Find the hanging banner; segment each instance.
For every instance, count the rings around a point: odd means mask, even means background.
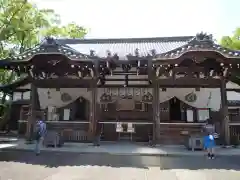
[[[47,89],[49,88],[39,88],[37,89],[40,103],[41,109],[45,109],[50,106],[55,106],[53,107],[59,108],[63,107],[73,102],[79,98],[80,97],[82,97],[88,100],[92,99],[91,98],[91,92],[89,92],[88,93],[87,88],[62,88],[58,89],[54,88]]]
[[[171,99],[174,97],[191,106],[197,108],[208,108],[214,111],[218,111],[220,108],[221,101],[220,94],[220,89],[218,88],[200,88],[200,91],[196,91],[196,89],[194,88],[167,88],[166,91],[161,91],[159,97],[160,104]]]

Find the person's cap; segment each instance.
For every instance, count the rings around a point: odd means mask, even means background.
[[[214,139],[213,135],[209,135],[209,139],[211,140],[215,140]]]

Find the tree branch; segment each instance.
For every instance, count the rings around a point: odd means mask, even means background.
[[[22,36],[20,44],[20,48],[19,52],[21,53],[25,50],[24,45],[24,41],[26,36],[24,32],[22,35]]]

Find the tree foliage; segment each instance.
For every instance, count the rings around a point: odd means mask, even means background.
[[[240,50],[240,28],[236,28],[236,29],[231,36],[223,36],[221,39],[220,44],[224,47],[234,50]],[[232,74],[230,78],[231,81],[239,85],[240,85],[240,74],[239,72],[236,72],[232,73]]]
[[[18,54],[23,52],[27,49],[33,47],[40,42],[40,41],[44,36],[48,36],[70,38],[82,38],[86,35],[87,31],[85,28],[73,23],[65,25],[61,25],[60,16],[55,13],[52,9],[40,9],[34,4],[26,0],[0,0],[0,59],[10,56],[14,54]],[[8,84],[16,80],[16,76],[13,72],[9,72],[4,70],[0,70],[0,85]],[[6,95],[5,93],[1,99],[2,105],[6,100]]]
[[[223,36],[221,39],[220,44],[224,47],[235,50],[240,50],[240,28],[237,28],[231,36]]]
[[[1,41],[0,57],[6,56],[10,53],[14,53],[22,52],[26,49],[31,47],[38,43],[42,37],[48,35],[48,36],[61,37],[81,38],[85,36],[87,32],[85,28],[72,23],[62,26],[59,24],[61,23],[60,18],[53,10],[49,9],[40,9],[35,5],[25,0],[0,0],[0,43]],[[9,46],[13,46],[11,48],[9,51]]]

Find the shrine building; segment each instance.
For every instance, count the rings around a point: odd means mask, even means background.
[[[240,132],[238,128],[240,121],[238,117],[240,105],[240,86],[235,83],[240,61],[240,52],[224,48],[214,42],[211,35],[201,33],[194,36],[147,38],[103,39],[60,39],[46,38],[39,44],[21,54],[1,60],[0,65],[2,69],[11,70],[18,74],[20,78],[11,84],[1,86],[1,90],[12,94],[10,125],[22,134],[31,135],[31,128],[35,121],[40,118],[46,120],[48,129],[57,131],[64,136],[67,141],[84,142],[91,141],[93,137],[101,133],[101,141],[128,141],[147,142],[150,135],[157,143],[168,144],[184,144],[186,136],[199,133],[206,120],[211,119],[225,144],[230,144],[231,135],[239,136]]]

